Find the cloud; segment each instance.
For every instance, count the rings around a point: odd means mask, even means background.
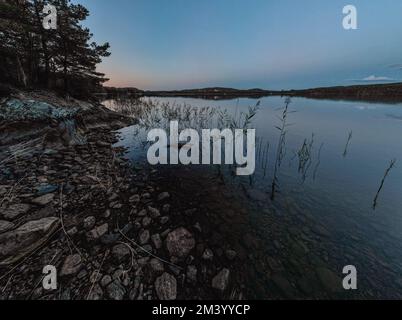
[[[390,77],[380,76],[371,75],[362,79],[353,79],[350,81],[361,82],[390,82],[397,81],[396,79],[388,78]]]

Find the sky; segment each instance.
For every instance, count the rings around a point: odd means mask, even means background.
[[[89,8],[90,15],[84,23],[94,33],[94,40],[100,43],[109,41],[112,55],[104,60],[98,68],[111,80],[105,85],[121,87],[135,87],[147,90],[168,90],[219,86],[239,88],[296,89],[326,86],[402,81],[402,1],[398,0],[302,0],[109,0],[73,0]],[[343,6],[353,4],[357,9],[358,30],[344,30],[342,23],[344,17]]]

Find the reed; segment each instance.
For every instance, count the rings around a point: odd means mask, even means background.
[[[378,204],[378,200],[381,192],[384,186],[385,182],[391,171],[394,167],[396,163],[396,159],[392,159],[394,160],[391,160],[389,165],[385,171],[381,181],[377,192],[374,198],[372,207],[374,211],[375,210],[376,210]]]
[[[273,201],[279,185],[278,175],[280,167],[286,151],[286,139],[288,123],[287,124],[289,110],[289,106],[292,100],[288,97],[285,101],[285,106],[281,114],[281,118],[279,118],[280,122],[281,122],[280,126],[275,127],[280,131],[279,135],[275,161],[274,166],[273,179],[271,185],[271,200]]]

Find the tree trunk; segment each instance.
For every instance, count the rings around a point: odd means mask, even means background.
[[[38,27],[40,31],[40,36],[42,47],[44,59],[45,69],[45,77],[44,81],[47,88],[51,87],[50,86],[50,66],[49,62],[50,58],[49,57],[49,53],[47,44],[47,40],[45,34],[46,31],[43,30],[41,26],[42,26],[42,20],[40,16],[39,7],[37,0],[35,0],[34,3],[35,11],[37,22]]]
[[[17,55],[16,57],[17,72],[18,78],[18,82],[24,86],[22,87],[26,87],[27,85],[27,78],[20,59]]]

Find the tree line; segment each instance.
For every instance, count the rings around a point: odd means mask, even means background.
[[[91,40],[93,35],[88,28],[82,26],[82,22],[88,17],[89,11],[83,6],[79,4],[74,4],[69,0],[0,0],[0,84],[23,88],[43,88],[56,90],[76,96],[86,96],[99,89],[103,82],[107,81],[104,74],[97,72],[96,67],[102,60],[102,58],[110,55],[108,43],[100,45]],[[57,25],[55,29],[44,29],[43,20],[46,16],[43,9],[47,4],[56,7],[57,17]]]

